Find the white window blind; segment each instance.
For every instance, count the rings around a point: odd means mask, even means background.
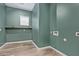
[[[20,16],[20,25],[27,26],[29,26],[29,16]]]

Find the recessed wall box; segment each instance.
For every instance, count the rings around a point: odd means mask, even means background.
[[[53,36],[59,36],[59,32],[57,31],[53,31]]]
[[[79,36],[79,32],[76,32],[75,34],[78,38]]]

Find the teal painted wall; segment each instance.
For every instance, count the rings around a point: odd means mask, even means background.
[[[32,22],[31,15],[31,11],[27,11],[14,8],[8,7],[6,7],[6,26],[4,27],[9,28],[10,28],[10,29],[6,29],[6,36],[7,42],[16,41],[30,40],[32,39],[32,29],[31,26],[32,28]],[[21,26],[20,23],[20,15],[29,16],[30,17],[29,20],[30,25],[28,27],[26,26]],[[31,28],[31,29],[29,29],[27,28]],[[11,28],[12,28],[13,29],[11,29]],[[21,29],[18,29],[19,28]],[[23,29],[24,28],[26,29]],[[25,31],[24,32],[24,30],[25,30]]]
[[[49,41],[50,43],[49,39],[50,41],[50,35],[49,31],[50,33],[49,21],[50,21],[49,16],[49,4],[45,3],[40,3],[39,6],[39,14],[40,12],[39,17],[39,39],[40,43],[39,43],[41,47],[48,46],[49,46]]]
[[[57,4],[57,24],[58,30],[60,34],[60,36],[56,39],[59,40],[55,42],[57,42],[57,49],[58,49],[68,55],[79,55],[79,37],[76,37],[75,34],[78,30],[79,32],[79,5],[77,4]],[[62,39],[66,38],[67,40],[67,42],[63,42],[65,41]],[[61,13],[61,14],[60,15],[60,13]]]
[[[30,16],[30,24],[29,28],[30,27],[32,26],[33,30],[32,32],[32,29],[28,29],[24,28],[26,29],[21,28],[21,26],[19,24],[19,15],[27,15],[25,11],[13,8],[6,7],[5,9],[5,6],[2,4],[0,4],[0,27],[2,30],[0,33],[0,46],[6,42],[13,41],[21,41],[31,39],[33,38],[33,40],[38,46],[38,47],[42,47],[50,45],[60,51],[68,55],[76,55],[76,56],[78,55],[79,57],[79,37],[77,37],[75,36],[75,32],[78,32],[79,30],[79,5],[77,4],[58,4],[52,3],[54,4],[36,4],[32,12],[32,21]],[[56,31],[54,30],[59,31],[59,35],[60,36],[56,37],[49,33],[52,31]],[[9,28],[5,30],[5,27],[10,27],[8,26],[13,27],[19,27],[22,29],[14,28],[16,29],[10,28]],[[67,40],[65,43],[63,39],[66,38]],[[6,16],[6,20],[5,22],[5,18]],[[6,34],[6,38],[5,35],[5,33]],[[31,11],[30,14],[31,16]],[[6,39],[7,37],[7,41]],[[14,22],[16,23],[13,23]],[[27,31],[24,31],[25,30]],[[6,30],[6,33],[5,32]],[[33,37],[32,36],[33,34]]]
[[[10,26],[15,27],[24,27],[20,25],[20,15],[27,16],[29,16],[29,20],[30,26],[29,27],[33,26],[32,25],[31,15],[31,11],[27,11],[14,8],[6,7],[6,27],[10,27],[8,26],[12,27]],[[25,25],[25,27],[26,27],[26,26]]]
[[[50,39],[49,32],[49,5],[47,4],[36,4],[33,10],[32,15],[32,19],[33,17],[32,21],[33,35],[33,41],[39,46],[37,47],[42,47],[50,45],[49,44],[49,37]]]
[[[8,42],[15,41],[21,41],[28,40],[32,40],[32,29],[30,28],[26,28],[24,29],[20,28],[21,29],[16,28],[15,29],[11,28],[13,29],[8,29],[6,30],[7,36],[6,34],[7,40]],[[25,30],[25,31],[24,32],[24,30]]]
[[[32,12],[32,28],[33,32],[32,30],[33,35],[32,33],[33,37],[33,41],[37,44],[38,47],[39,45],[39,4],[36,4],[34,7],[34,8]]]
[[[5,35],[5,27],[4,29],[5,21],[5,8],[4,4],[0,4],[0,29],[2,29],[2,31],[0,31],[0,46],[6,42]]]
[[[57,30],[59,31],[59,36],[58,37],[54,37],[51,33],[51,37],[50,35],[51,38],[50,41],[51,42],[51,46],[64,53],[67,55],[79,56],[79,37],[77,37],[75,36],[75,32],[78,32],[79,30],[79,4],[56,4],[56,7],[52,4],[51,4],[50,8],[51,6],[50,11],[51,9],[50,14],[50,23],[51,21],[50,26],[50,31]],[[66,40],[68,41],[64,41],[64,38],[68,39]],[[54,24],[55,22],[55,26]],[[56,9],[56,12],[55,10]]]
[[[56,5],[57,4],[53,3],[51,4],[50,5],[50,45],[54,47],[56,47],[56,37],[51,34],[52,31],[56,31],[57,29],[56,30],[57,25],[55,24],[57,24],[56,15]]]

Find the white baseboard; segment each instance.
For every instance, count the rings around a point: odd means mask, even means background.
[[[64,56],[68,56],[67,55],[54,48],[51,46],[49,47],[54,50],[60,54]]]
[[[6,44],[18,43],[30,42],[32,42],[32,40],[24,40],[26,41],[22,41],[10,42],[6,42]]]
[[[7,42],[0,47],[0,49],[7,45],[7,44],[18,43],[28,42],[32,42],[32,40],[28,40],[24,41],[20,41],[12,42]]]
[[[67,55],[54,48],[51,46],[47,46],[39,48],[33,41],[32,42],[37,49],[43,49],[50,48],[54,50],[60,54],[64,56],[68,56]]]
[[[0,49],[4,47],[6,44],[5,42],[1,47],[0,45]]]
[[[34,45],[38,50],[39,48],[32,39],[33,46]]]
[[[34,42],[33,40],[32,42],[37,49],[45,49],[50,47],[51,46],[47,46],[39,48]]]
[[[39,49],[43,49],[50,48],[50,46],[47,46],[43,47],[39,48]]]
[[[33,40],[27,40],[25,41],[20,41],[12,42],[8,42],[2,45],[0,48],[3,48],[5,45],[15,43],[19,43],[28,42],[32,42],[34,46],[38,49],[43,49],[50,48],[54,50],[60,54],[64,56],[68,56],[67,55],[54,48],[51,46],[47,46],[39,48],[34,42]]]

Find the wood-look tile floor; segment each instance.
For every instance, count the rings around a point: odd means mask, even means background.
[[[2,48],[0,48],[0,56],[63,56],[52,49],[50,48],[42,49],[38,49],[30,42],[27,42],[23,43],[17,43],[7,44]]]

